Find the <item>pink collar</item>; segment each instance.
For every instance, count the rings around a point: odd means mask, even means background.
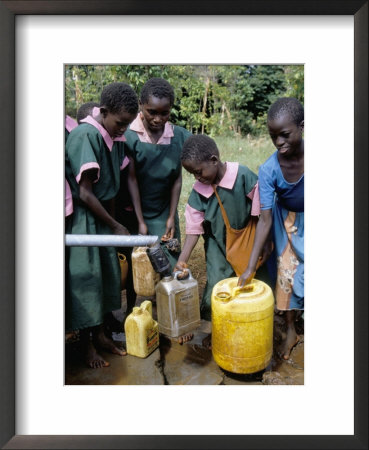
[[[131,130],[136,132],[142,134],[145,139],[146,143],[152,143],[150,138],[143,123],[140,112],[132,123],[131,122],[130,128]],[[158,144],[160,143],[162,139],[174,137],[173,126],[168,122],[166,122],[164,127],[164,131],[158,142]]]
[[[223,177],[219,183],[218,186],[223,188],[232,189],[236,180],[238,172],[239,163],[235,162],[226,162],[226,171]],[[214,193],[213,189],[211,185],[206,185],[198,181],[197,180],[193,186],[193,189],[203,196],[207,198],[211,197]]]
[[[98,130],[102,136],[106,144],[110,151],[112,151],[113,145],[113,143],[117,141],[123,142],[127,141],[124,135],[120,137],[112,139],[111,137],[105,128],[94,119],[100,112],[100,108],[96,107],[94,107],[92,113],[93,117],[89,115],[84,119],[81,120],[81,122],[88,123],[98,129]]]
[[[65,122],[65,126],[66,130],[70,133],[73,129],[77,127],[78,125],[77,121],[76,121],[72,118],[70,116],[66,115]]]

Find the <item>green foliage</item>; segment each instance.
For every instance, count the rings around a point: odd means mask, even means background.
[[[304,105],[304,66],[300,65],[293,65],[291,66],[285,66],[286,88],[286,92],[287,96],[297,98]]]
[[[278,96],[295,96],[303,102],[304,73],[302,66],[248,65],[241,66],[229,65],[225,66],[215,65],[94,65],[67,65],[65,69],[65,94],[66,114],[75,117],[79,106],[88,101],[99,101],[101,91],[106,84],[118,81],[127,82],[139,94],[144,83],[151,77],[161,77],[167,79],[174,89],[176,100],[171,112],[171,122],[184,127],[194,133],[204,133],[214,136],[244,136],[251,135],[258,136],[266,133],[266,116],[268,109]]]

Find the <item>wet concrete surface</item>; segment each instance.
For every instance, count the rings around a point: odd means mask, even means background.
[[[268,367],[264,370],[255,374],[242,375],[229,373],[220,368],[214,361],[211,351],[202,345],[203,340],[211,330],[211,322],[201,321],[200,327],[194,331],[194,336],[192,340],[181,345],[175,340],[160,334],[160,347],[144,359],[129,355],[120,356],[102,352],[101,356],[110,363],[109,367],[98,369],[88,368],[82,360],[80,352],[78,336],[69,336],[65,345],[65,384],[70,385],[299,385],[304,384],[304,362],[303,321],[302,317],[295,325],[300,337],[300,342],[292,350],[290,359],[286,361],[278,357],[278,345],[285,331],[283,318],[275,315],[274,326],[274,340],[273,357]],[[113,332],[112,336],[118,346],[125,346],[125,334],[121,332]],[[122,309],[114,312],[117,321],[123,321],[125,308],[124,297],[122,297]],[[146,298],[138,297],[136,304],[138,305]],[[155,303],[153,304],[153,315],[156,319]]]

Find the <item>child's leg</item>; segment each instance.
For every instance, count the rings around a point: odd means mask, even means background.
[[[128,248],[123,252],[125,255],[127,259],[128,265],[128,270],[126,284],[125,288],[126,290],[127,308],[126,313],[126,317],[131,313],[136,303],[136,299],[137,295],[134,289],[133,283],[132,260],[131,256],[132,254],[133,249],[132,248]]]
[[[89,327],[82,330],[80,330],[80,340],[82,347],[82,351],[84,354],[85,361],[87,365],[91,368],[95,368],[108,367],[110,364],[103,359],[97,352],[90,338],[90,334],[93,329]]]
[[[280,349],[280,354],[282,355],[283,359],[288,360],[291,352],[293,348],[299,341],[299,337],[297,333],[295,328],[296,314],[296,310],[289,310],[285,312],[285,319],[287,327],[287,332],[286,338],[282,341]]]
[[[119,333],[123,332],[123,329],[122,322],[115,317],[112,312],[110,312],[104,315],[104,332],[107,337],[111,339],[112,339],[112,332]]]
[[[103,325],[100,325],[92,328],[92,336],[93,344],[97,347],[109,352],[113,354],[116,354],[120,356],[124,356],[128,353],[124,350],[119,349],[114,343],[112,339],[109,338],[105,335]]]
[[[211,333],[205,337],[202,341],[202,343],[203,347],[204,347],[209,350],[211,350],[212,346],[211,345],[211,339],[212,335]]]

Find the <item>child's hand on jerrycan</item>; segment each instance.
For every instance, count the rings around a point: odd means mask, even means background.
[[[241,287],[241,288],[250,283],[253,278],[254,278],[256,271],[252,271],[248,266],[245,271],[241,274],[238,280],[238,284],[237,285]]]
[[[263,248],[263,253],[258,259],[256,266],[256,268],[253,268],[249,266],[246,269],[241,275],[239,278],[237,286],[243,287],[250,283],[255,276],[256,272],[258,269],[263,263],[267,258],[265,260],[265,254]],[[267,248],[266,246],[265,249]]]
[[[248,266],[244,272],[243,272],[239,278],[238,282],[238,286],[242,287],[250,283],[251,281],[254,277],[256,273],[256,270],[268,259],[274,248],[273,240],[269,239],[268,238],[263,246],[261,256],[259,256],[256,266],[257,267],[253,270]]]
[[[186,262],[182,261],[178,261],[175,266],[174,269],[174,271],[178,271],[182,273],[180,274],[178,274],[177,278],[179,279],[183,279],[187,277],[188,273],[188,266]]]

